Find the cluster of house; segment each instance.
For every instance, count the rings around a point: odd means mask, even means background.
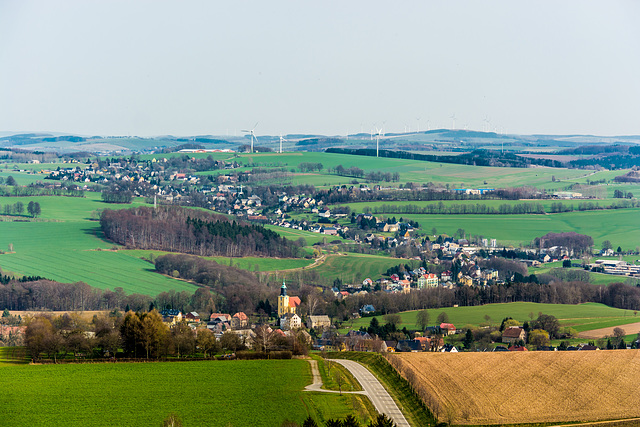
[[[476,265],[474,261],[465,261],[468,265],[465,274],[461,271],[454,275],[451,271],[447,270],[437,274],[427,271],[423,266],[404,273],[398,274],[392,274],[388,279],[383,277],[375,280],[367,278],[360,284],[350,286],[344,289],[332,288],[333,295],[341,299],[354,295],[364,295],[370,290],[375,289],[379,286],[380,290],[390,293],[408,293],[414,290],[418,290],[441,287],[451,289],[457,286],[458,284],[466,286],[487,286],[491,281],[496,282],[500,281],[498,271],[493,269],[482,269]]]
[[[640,265],[630,264],[623,260],[604,260],[600,259],[589,265],[590,269],[594,269],[600,268],[604,273],[609,274],[620,275],[634,277],[640,277]]]
[[[197,331],[206,320],[206,328],[212,331],[219,339],[225,331],[237,334],[249,344],[249,338],[255,336],[254,330],[257,325],[251,322],[249,317],[243,312],[238,312],[232,315],[225,313],[212,313],[207,320],[202,319],[197,312],[191,312],[184,314],[178,309],[165,309],[160,312],[164,323],[171,327],[180,322],[184,322]],[[286,335],[289,331],[305,327],[311,329],[322,329],[331,327],[331,321],[328,315],[311,315],[306,317],[306,326],[298,312],[301,302],[300,297],[287,295],[287,285],[283,282],[278,300],[278,316],[280,323],[280,330],[275,330]]]

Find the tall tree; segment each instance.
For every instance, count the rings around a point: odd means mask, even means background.
[[[421,331],[425,330],[429,323],[429,314],[428,310],[424,309],[426,310],[422,310],[417,313],[416,321],[416,325]]]
[[[160,355],[160,346],[164,339],[168,333],[168,328],[162,321],[162,316],[155,310],[141,314],[141,341],[146,353],[146,357],[148,360],[150,356],[159,357]]]

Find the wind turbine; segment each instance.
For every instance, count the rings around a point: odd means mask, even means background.
[[[257,138],[255,136],[255,129],[257,126],[259,122],[256,122],[256,123],[252,129],[248,130],[242,130],[242,132],[247,133],[249,133],[251,137],[251,148],[250,152],[253,153],[254,149],[254,138],[257,142]]]
[[[420,117],[417,117],[416,119],[418,124],[417,125],[417,132],[420,133]]]
[[[455,113],[450,117],[452,120],[452,130],[455,130],[455,120],[456,118]]]
[[[380,137],[382,134],[382,128],[378,129],[376,126],[376,157],[379,157],[379,141]]]
[[[281,133],[279,137],[280,141],[280,147],[279,152],[281,155],[282,151],[282,145],[283,141],[287,141],[283,136]]]

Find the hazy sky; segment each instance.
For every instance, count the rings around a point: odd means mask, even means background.
[[[370,130],[375,123],[388,132],[430,127],[452,127],[451,115],[456,115],[456,128],[485,129],[489,118],[492,127],[512,133],[574,133],[608,135],[640,134],[640,1],[402,1],[131,1],[0,0],[0,131],[53,131],[94,135],[233,134],[259,123],[255,134],[304,133],[343,134]]]

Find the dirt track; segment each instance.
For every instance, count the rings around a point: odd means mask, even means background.
[[[613,331],[615,327],[619,327],[623,329],[627,335],[637,334],[640,333],[640,322],[634,323],[612,327],[592,330],[581,332],[578,335],[579,338],[587,338],[594,339],[601,338],[614,335]]]

